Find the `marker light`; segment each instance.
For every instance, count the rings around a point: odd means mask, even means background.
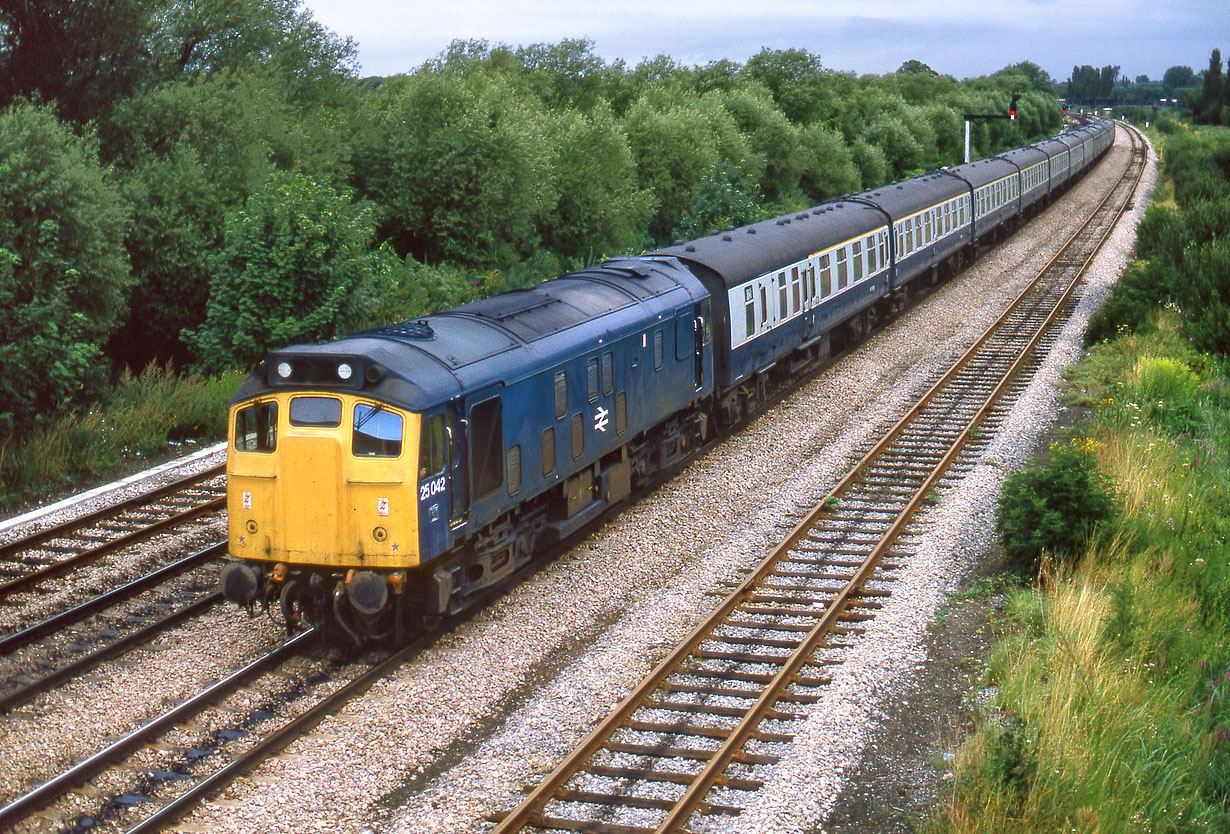
[[[353,367],[348,363],[344,362],[338,365],[337,372],[338,378],[344,381],[350,379],[353,374]]]
[[[289,379],[292,371],[291,366],[288,362],[282,362],[278,364],[277,369],[276,368],[279,377],[283,379]]]

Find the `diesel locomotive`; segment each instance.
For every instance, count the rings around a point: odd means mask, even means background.
[[[1114,123],[1103,121],[1009,152],[827,202],[811,209],[636,256],[614,259],[523,290],[512,291],[411,321],[366,330],[327,344],[290,346],[267,355],[243,384],[230,406],[227,466],[229,554],[220,582],[229,601],[279,611],[289,630],[324,623],[362,643],[401,635],[468,606],[477,594],[529,562],[536,550],[570,534],[623,500],[641,483],[757,411],[778,388],[821,364],[831,353],[895,311],[915,292],[953,271],[1088,170],[1113,142]]]

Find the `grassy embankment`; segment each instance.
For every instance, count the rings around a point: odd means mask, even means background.
[[[1000,622],[1001,638],[986,663],[986,683],[996,695],[956,758],[954,790],[925,827],[932,832],[1095,832],[1230,831],[1230,388],[1219,320],[1230,278],[1223,270],[1230,225],[1196,229],[1211,217],[1230,218],[1230,137],[1210,133],[1196,141],[1184,131],[1166,151],[1167,184],[1155,196],[1141,233],[1140,254],[1151,262],[1133,264],[1100,326],[1120,335],[1094,346],[1086,360],[1071,371],[1072,397],[1092,409],[1092,418],[1072,437],[1056,443],[1032,473],[1035,505],[1063,495],[1026,530],[1005,497],[1000,524],[1006,552],[1018,555],[1036,530],[1079,518],[1087,500],[1096,504],[1102,479],[1109,485],[1114,509],[1073,547],[1053,546],[1035,566],[1037,581],[1011,593]],[[1202,300],[1168,293],[1149,281],[1164,275],[1163,259],[1172,259],[1172,274],[1212,292]],[[1214,185],[1189,200],[1191,152],[1205,155],[1201,176]],[[1101,474],[1075,486],[1063,464],[1075,459]],[[1179,253],[1171,251],[1176,227],[1183,230]]]
[[[227,404],[245,375],[238,371],[215,378],[179,374],[165,367],[151,365],[139,374],[124,373],[101,403],[85,413],[65,413],[37,428],[18,448],[0,448],[0,505],[67,486],[76,480],[105,475],[123,463],[167,452],[171,443],[190,439],[209,444],[225,437]]]

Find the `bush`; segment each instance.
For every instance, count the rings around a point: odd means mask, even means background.
[[[1110,483],[1098,469],[1088,441],[1074,440],[1068,443],[1053,444],[1045,461],[1013,474],[1006,480],[999,502],[997,529],[1007,559],[1013,567],[1035,573],[1045,552],[1060,561],[1070,561],[1078,557],[1095,527],[1113,517],[1114,494]]]
[[[246,375],[237,371],[215,378],[178,374],[168,365],[150,364],[137,376],[125,371],[110,394],[86,414],[69,413],[47,421],[19,440],[7,445],[0,442],[0,502],[16,500],[55,489],[79,477],[104,475],[124,460],[152,456],[168,450],[168,442],[193,439],[206,443],[225,437],[228,402]]]

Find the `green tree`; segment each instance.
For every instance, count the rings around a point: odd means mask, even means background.
[[[338,37],[313,20],[310,9],[302,8],[303,0],[195,0],[191,2],[160,0],[154,5],[148,48],[155,81],[208,77],[227,71],[260,69],[282,81],[291,100],[308,101],[332,94],[341,79],[354,75],[356,48],[351,39]]]
[[[148,3],[143,0],[43,0],[39,2],[7,2],[0,4],[0,108],[19,98],[35,97],[56,102],[60,115],[69,120],[83,122],[104,115],[114,100],[131,94],[143,82],[147,69],[145,41],[151,25]]]
[[[759,188],[770,201],[779,200],[786,194],[797,190],[801,173],[806,162],[801,144],[799,129],[790,122],[766,89],[757,86],[736,90],[726,94],[719,94],[726,110],[731,114],[738,129],[746,137],[752,151],[765,162]]]
[[[553,209],[544,211],[539,224],[545,244],[561,255],[589,263],[602,256],[626,251],[633,246],[653,211],[653,195],[637,186],[636,165],[624,130],[607,107],[599,106],[587,115],[569,109],[560,114],[550,126],[550,144],[553,149],[551,169],[557,201]]]
[[[46,414],[82,398],[102,377],[101,346],[117,324],[130,278],[122,241],[128,212],[116,184],[98,161],[96,140],[91,136],[79,137],[47,107],[20,102],[0,112],[0,270],[0,380],[0,437],[28,429]]]
[[[890,166],[886,155],[880,148],[860,137],[850,143],[851,157],[859,172],[862,188],[872,188],[890,181]]]
[[[1197,123],[1220,124],[1222,107],[1226,102],[1225,78],[1223,74],[1220,49],[1213,49],[1208,68],[1204,75],[1202,91],[1193,103],[1193,118]]]
[[[196,0],[190,3],[173,0],[44,0],[0,4],[0,107],[19,96],[37,96],[57,103],[62,117],[79,122],[105,117],[114,103],[160,82],[205,77],[226,71],[258,69],[280,80],[291,99],[306,101],[336,96],[342,79],[354,75],[355,47],[351,40],[339,38],[314,21],[309,10],[300,7],[303,0]]]
[[[1068,82],[1068,99],[1089,101],[1111,98],[1115,83],[1118,78],[1120,67],[1111,65],[1097,69],[1089,65],[1075,66]]]
[[[557,201],[551,190],[550,154],[547,150],[547,117],[508,80],[477,73],[461,76],[424,73],[386,82],[368,102],[359,120],[363,127],[355,138],[355,176],[362,194],[378,205],[382,236],[392,241],[399,254],[409,253],[432,264],[444,258],[471,265],[494,265],[516,261],[534,241],[535,218]]]
[[[720,159],[702,108],[697,100],[685,98],[658,102],[644,96],[628,112],[625,123],[641,186],[651,191],[658,203],[657,215],[650,224],[650,233],[657,241],[666,241],[681,222],[684,212],[692,205],[703,175]]]
[[[337,337],[361,311],[357,309],[358,289],[372,272],[388,268],[387,253],[372,249],[375,227],[371,207],[352,203],[350,195],[302,175],[276,172],[264,187],[228,218],[225,245],[215,258],[205,323],[185,337],[194,345],[200,369],[211,372],[254,363],[270,350],[293,342],[320,341]]]
[[[761,190],[755,180],[727,161],[720,161],[703,174],[691,206],[684,213],[673,235],[675,239],[694,239],[729,226],[741,226],[763,219]]]
[[[905,61],[896,72],[899,74],[921,74],[936,77],[940,74],[923,62],[913,59]]]
[[[1196,75],[1192,67],[1176,65],[1167,69],[1163,75],[1162,82],[1167,91],[1172,92],[1193,86],[1197,83]]]
[[[841,134],[817,124],[812,124],[802,130],[801,142],[806,159],[799,183],[805,193],[815,202],[857,191],[863,181],[851,147],[846,144]],[[876,180],[869,185],[879,185],[883,180]]]
[[[1077,440],[1070,443],[1052,445],[1049,455],[1040,463],[1013,474],[1006,479],[999,501],[999,513],[996,524],[1003,548],[1010,564],[1035,573],[1044,553],[1049,553],[1062,560],[1075,559],[1097,526],[1112,517],[1115,505],[1113,488],[1108,479],[1099,470],[1093,455]]]
[[[344,160],[347,145],[335,117],[327,119],[323,108],[300,108],[286,100],[283,86],[261,74],[226,72],[198,80],[166,82],[117,105],[102,134],[123,179],[125,192],[133,206],[133,222],[126,242],[136,280],[126,322],[107,348],[116,366],[144,367],[150,360],[186,362],[193,358],[179,334],[202,324],[209,287],[209,258],[222,243],[226,215],[262,186],[274,169],[301,171],[318,180],[338,182],[348,179],[349,169]]]
[[[874,117],[867,126],[863,135],[864,139],[881,150],[889,164],[891,173],[894,178],[899,178],[922,167],[924,160],[923,146],[917,141],[904,120],[885,111]]]
[[[821,120],[831,125],[838,123],[844,103],[840,100],[846,86],[835,74],[827,72],[822,67],[819,56],[802,49],[773,50],[767,48],[748,59],[744,69],[745,76],[766,85],[788,118],[797,124],[806,124]]]

